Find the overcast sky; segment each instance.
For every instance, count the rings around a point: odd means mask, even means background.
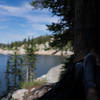
[[[57,22],[58,18],[56,16],[52,16],[52,15],[49,11],[45,9],[43,10],[39,10],[39,9],[37,10],[35,9],[29,4],[31,0],[0,0],[0,43],[10,43],[10,42],[18,40],[18,41],[28,37],[31,36],[36,37],[41,35],[50,34],[51,34],[47,29],[46,24],[50,24],[52,22]]]

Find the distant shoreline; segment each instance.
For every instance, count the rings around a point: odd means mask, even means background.
[[[38,54],[38,55],[55,55],[55,56],[61,56],[62,55],[62,56],[68,56],[68,55],[72,55],[74,53],[70,51],[68,51],[66,52],[66,51],[63,51],[63,52],[62,51],[58,51],[57,53],[56,50],[46,50],[45,52],[44,50],[38,51],[35,52],[35,54]],[[3,50],[3,49],[0,49],[0,54],[3,54],[4,55],[14,54],[14,50]],[[19,55],[22,55],[25,54],[25,50],[24,49],[21,49],[18,52]],[[56,52],[56,53],[55,53]]]

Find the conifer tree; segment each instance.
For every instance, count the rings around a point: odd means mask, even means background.
[[[18,53],[18,48],[16,47],[16,45],[14,46],[14,54],[9,56],[8,61],[7,61],[7,68],[6,71],[8,74],[7,75],[9,75],[9,76],[7,76],[8,80],[10,80],[11,77],[13,78],[13,81],[14,83],[13,84],[14,89],[17,89],[17,87],[19,86],[18,81],[20,78],[22,73],[22,68],[21,68],[22,66],[20,66],[20,57]],[[10,77],[9,77],[10,76]],[[10,84],[10,83],[9,83]]]
[[[26,43],[24,48],[25,50],[24,62],[26,67],[26,81],[29,82],[27,81],[32,81],[35,77],[35,54],[34,53],[35,49],[34,40],[32,39],[31,41],[29,37]]]

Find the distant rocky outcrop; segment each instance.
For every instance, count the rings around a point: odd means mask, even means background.
[[[53,55],[62,56],[60,55],[65,56],[69,56],[73,54],[73,52],[68,50],[67,51],[63,51],[54,49],[49,49],[48,50],[49,46],[48,42],[44,44],[36,45],[37,52],[36,50],[35,53],[35,54],[42,55]],[[9,54],[14,54],[14,48],[10,50],[9,51],[6,47],[6,49],[1,49],[0,47],[0,54],[8,55]],[[22,46],[18,48],[18,54],[22,55],[26,53],[25,52],[24,45],[22,45]],[[46,51],[46,49],[47,49],[47,50]]]

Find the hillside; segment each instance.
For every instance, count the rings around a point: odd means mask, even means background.
[[[24,45],[24,44],[28,42],[28,40],[33,41],[34,41],[34,44],[40,45],[41,44],[45,44],[46,42],[50,42],[50,41],[52,37],[53,36],[47,35],[45,36],[40,36],[36,38],[28,38],[21,41],[16,41],[9,44],[6,44],[0,43],[0,48],[5,49],[13,49],[16,45],[16,47],[20,47]]]
[[[67,50],[67,53],[65,49],[66,47],[66,49],[70,48],[70,47],[69,43],[64,49],[60,50],[58,49],[60,48],[54,48],[51,46],[50,45],[50,44],[53,39],[53,37],[48,35],[46,36],[42,36],[35,38],[33,38],[29,39],[31,38],[25,39],[22,41],[16,41],[9,44],[0,44],[0,54],[13,54],[14,52],[14,48],[17,47],[19,51],[18,50],[19,54],[25,54],[25,49],[24,51],[25,45],[29,40],[33,42],[34,42],[34,44],[35,54],[46,55],[64,55],[68,54],[66,55],[71,54],[73,53],[69,51],[71,50]]]

